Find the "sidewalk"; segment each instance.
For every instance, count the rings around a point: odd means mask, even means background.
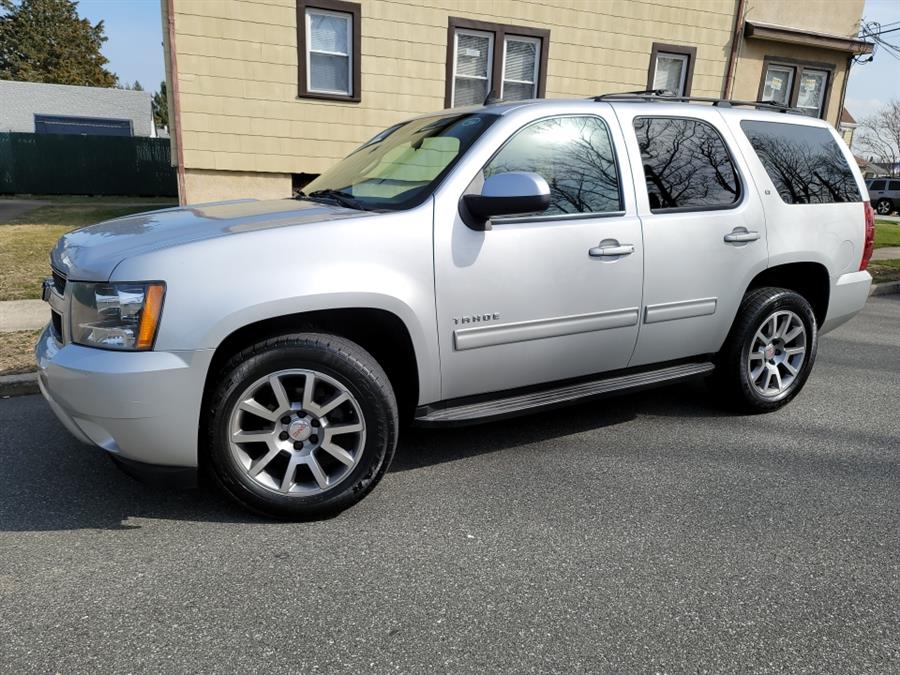
[[[900,259],[900,247],[883,247],[874,249],[872,257],[873,261],[897,259]]]
[[[10,332],[42,329],[49,321],[49,306],[41,300],[0,301],[0,332]]]

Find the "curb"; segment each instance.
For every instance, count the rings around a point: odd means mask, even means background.
[[[4,376],[0,376],[0,398],[8,398],[14,396],[30,395],[39,393],[38,381],[36,372]]]
[[[896,281],[873,285],[870,290],[870,296],[876,296],[894,294],[900,294],[900,281]]]

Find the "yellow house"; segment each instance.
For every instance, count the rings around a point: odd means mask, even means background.
[[[852,56],[871,51],[871,45],[856,38],[864,0],[476,0],[161,0],[173,149],[183,204],[239,197],[285,197],[385,127],[416,114],[483,102],[489,94],[508,100],[542,97],[586,97],[610,92],[663,89],[685,96],[779,101],[838,124]]]

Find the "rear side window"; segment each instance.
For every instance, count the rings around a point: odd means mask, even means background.
[[[885,189],[886,181],[882,180],[877,181],[873,181],[870,185],[868,189],[877,191]]]
[[[814,204],[861,201],[861,197],[853,174],[839,146],[827,129],[786,123],[752,121],[746,120],[741,122],[741,126],[783,201],[789,204]]]
[[[683,210],[700,210],[732,207],[739,199],[740,185],[736,171],[724,141],[713,126],[700,120],[680,118],[644,117],[633,120],[641,155],[650,206],[653,212],[676,209]]]
[[[622,210],[618,173],[609,131],[603,119],[591,116],[561,116],[539,120],[516,132],[487,165],[484,170],[484,177],[507,172],[535,172],[544,177],[550,188],[550,206],[541,216],[567,214],[616,212]]]
[[[900,190],[900,181],[890,181],[889,184],[888,190],[893,191],[895,191]]]

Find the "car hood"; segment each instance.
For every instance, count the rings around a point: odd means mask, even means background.
[[[51,252],[51,265],[73,280],[102,281],[109,279],[116,266],[127,257],[198,241],[260,230],[372,216],[377,214],[316,202],[283,199],[266,201],[240,200],[186,206],[136,214],[107,221],[71,232],[63,236]]]

